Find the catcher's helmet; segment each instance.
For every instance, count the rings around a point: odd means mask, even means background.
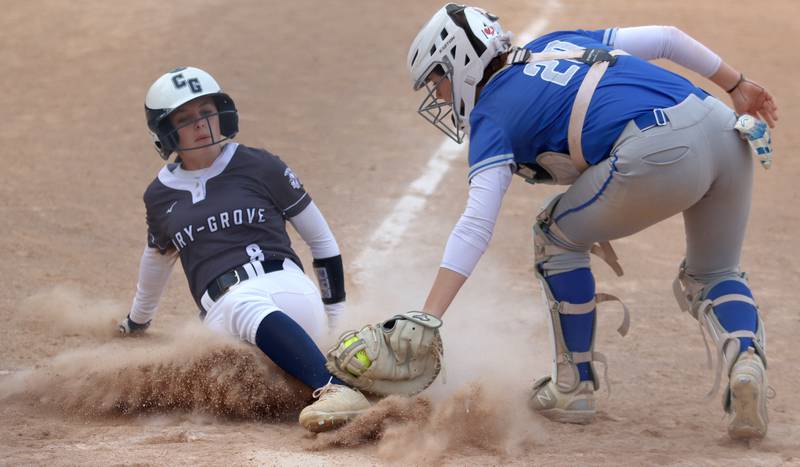
[[[415,38],[408,53],[407,66],[415,92],[425,86],[428,92],[418,110],[423,117],[460,144],[468,130],[470,112],[475,104],[477,87],[481,84],[485,70],[493,58],[510,49],[510,34],[503,32],[497,17],[479,8],[450,3],[436,12]],[[428,83],[427,79],[432,71],[436,71],[451,82],[452,91],[451,102],[443,102],[436,98],[436,90],[442,81]]]
[[[224,138],[217,140],[213,134],[211,145],[234,137],[238,131],[238,115],[234,102],[227,94],[223,93],[221,88],[211,75],[200,69],[192,67],[179,67],[168,72],[155,81],[148,91],[145,101],[145,109],[147,124],[157,151],[165,161],[173,151],[182,150],[198,149],[200,147],[184,148],[179,146],[177,129],[169,121],[169,115],[182,105],[194,99],[204,96],[211,96],[217,108],[221,134]]]

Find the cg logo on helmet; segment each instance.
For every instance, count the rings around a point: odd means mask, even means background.
[[[172,77],[172,81],[176,89],[184,88],[188,84],[190,89],[193,93],[197,93],[202,92],[202,86],[197,78],[192,78],[188,80],[184,79],[183,74],[178,74]]]

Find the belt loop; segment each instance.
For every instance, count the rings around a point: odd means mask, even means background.
[[[241,266],[245,272],[246,274],[246,279],[251,279],[256,277],[259,275],[256,270],[254,263],[246,263]]]
[[[207,290],[202,296],[200,301],[201,305],[200,317],[201,321],[204,320],[207,313],[211,309],[215,302],[210,296],[209,292]]]
[[[655,119],[656,125],[660,127],[661,126],[665,126],[668,122],[669,121],[667,116],[662,108],[654,108],[653,111]]]

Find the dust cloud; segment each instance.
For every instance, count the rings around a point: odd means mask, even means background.
[[[322,450],[337,447],[351,447],[368,443],[377,443],[379,457],[385,460],[404,464],[423,465],[439,461],[450,453],[475,451],[497,456],[513,456],[523,454],[541,441],[540,428],[533,415],[524,410],[518,410],[524,403],[519,394],[512,395],[492,394],[479,384],[469,384],[442,401],[433,402],[426,396],[409,397],[391,396],[378,402],[368,411],[349,424],[335,431],[318,435],[311,446],[311,450]]]
[[[43,330],[64,335],[76,335],[95,338],[107,339],[115,336],[120,318],[125,316],[127,311],[122,303],[107,299],[92,297],[78,288],[64,284],[59,284],[50,288],[42,290],[27,298],[22,301],[19,308],[21,315],[31,316],[43,324],[41,327]]]
[[[139,337],[116,338],[118,320],[124,313],[122,306],[109,300],[89,298],[78,290],[63,285],[37,294],[22,302],[21,310],[37,319],[44,319],[52,333],[70,334],[89,338],[82,341],[85,345],[40,362],[33,368],[13,373],[0,380],[0,398],[28,398],[43,406],[49,406],[73,415],[86,416],[153,414],[179,410],[204,413],[238,419],[258,419],[279,420],[294,416],[310,399],[311,391],[270,362],[258,349],[227,337],[213,334],[197,322],[189,322],[165,339],[146,334]]]
[[[92,298],[63,285],[29,298],[22,305],[26,312],[36,314],[51,322],[54,332],[73,333],[90,338],[85,346],[59,354],[35,367],[0,379],[0,399],[25,398],[74,416],[91,417],[144,415],[157,417],[172,413],[206,414],[236,420],[291,421],[310,400],[311,390],[277,368],[255,347],[212,333],[194,321],[164,337],[149,335],[127,339],[113,338],[119,317],[124,315],[124,307],[112,301]],[[480,287],[465,289],[457,304],[458,311],[447,314],[442,332],[445,344],[445,367],[435,384],[423,394],[412,398],[392,396],[377,401],[368,411],[341,429],[312,437],[306,447],[314,452],[369,444],[376,445],[379,457],[385,461],[416,464],[434,462],[453,452],[478,452],[501,457],[523,454],[542,439],[536,418],[525,408],[527,393],[535,371],[545,371],[549,362],[545,335],[535,329],[542,319],[528,291],[505,290],[499,299],[484,292],[504,286],[502,275],[479,277]],[[373,290],[374,296],[360,296],[356,306],[350,306],[345,328],[357,328],[367,323],[381,321],[402,310],[393,310],[384,317],[374,305],[381,299],[381,290]],[[530,303],[531,313],[504,313],[504,303]],[[321,344],[323,353],[334,339],[329,335]]]
[[[184,340],[144,349],[110,344],[89,350],[79,350],[62,354],[43,367],[14,374],[0,384],[0,398],[21,397],[33,398],[38,404],[57,408],[69,414],[85,416],[152,414],[174,411],[194,411],[237,419],[282,420],[295,415],[310,399],[310,390],[284,373],[250,348],[233,343]]]

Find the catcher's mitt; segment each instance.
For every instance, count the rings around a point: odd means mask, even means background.
[[[394,317],[381,323],[366,326],[359,331],[348,331],[341,336],[336,346],[328,351],[326,366],[332,374],[348,384],[363,391],[379,395],[399,394],[404,395],[414,395],[425,389],[435,380],[441,369],[443,352],[442,341],[438,329],[442,324],[441,320],[424,312],[412,311]]]

